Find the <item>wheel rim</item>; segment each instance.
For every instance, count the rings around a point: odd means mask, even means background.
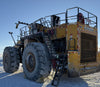
[[[28,53],[28,54],[25,60],[25,64],[28,71],[31,72],[35,69],[35,64],[36,64],[35,60],[35,56],[31,53]]]

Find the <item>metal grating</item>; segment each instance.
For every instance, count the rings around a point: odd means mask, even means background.
[[[81,63],[88,62],[95,62],[96,60],[96,46],[97,48],[96,43],[96,36],[91,35],[83,33],[81,33]]]

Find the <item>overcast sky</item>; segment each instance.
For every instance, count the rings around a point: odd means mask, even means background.
[[[4,53],[3,52],[3,50],[6,46],[13,45],[13,42],[9,34],[8,33],[9,31],[13,31],[14,33],[15,40],[18,33],[19,35],[18,31],[20,31],[15,29],[15,24],[17,21],[21,21],[25,22],[30,23],[41,17],[43,17],[47,15],[55,14],[57,13],[67,11],[65,10],[72,7],[76,7],[77,6],[82,8],[90,12],[95,14],[96,16],[97,14],[98,20],[98,31],[100,27],[99,25],[100,21],[99,22],[100,18],[100,0],[0,0],[0,31],[1,29],[0,36],[0,54]],[[98,34],[99,38],[98,36],[99,48],[100,46],[100,31],[98,32],[99,36]]]

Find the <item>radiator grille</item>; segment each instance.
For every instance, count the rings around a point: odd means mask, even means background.
[[[88,62],[92,62],[96,61],[96,36],[91,35],[83,33],[81,33],[81,63]]]

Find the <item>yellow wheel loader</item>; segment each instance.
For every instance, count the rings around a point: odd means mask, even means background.
[[[31,79],[29,80],[37,81],[38,79],[47,77],[50,73],[52,67],[55,71],[55,74],[53,79],[52,84],[53,85],[57,86],[59,82],[61,76],[65,73],[67,73],[69,77],[74,77],[78,76],[95,72],[100,70],[100,55],[98,52],[98,39],[97,20],[97,16],[79,7],[73,7],[75,8],[70,8],[65,11],[67,12],[64,12],[52,15],[47,16],[39,19],[30,24],[22,22],[19,21],[16,25],[17,29],[19,24],[24,24],[25,26],[21,28],[20,29],[20,34],[18,37],[17,44],[14,40],[15,45],[12,47],[6,47],[4,50],[3,56],[3,60],[4,70],[7,72],[12,73],[18,70],[19,64],[20,63],[24,64],[23,65],[23,70],[25,74],[26,78]],[[10,34],[12,35],[11,31]],[[57,81],[57,83],[54,82]]]

